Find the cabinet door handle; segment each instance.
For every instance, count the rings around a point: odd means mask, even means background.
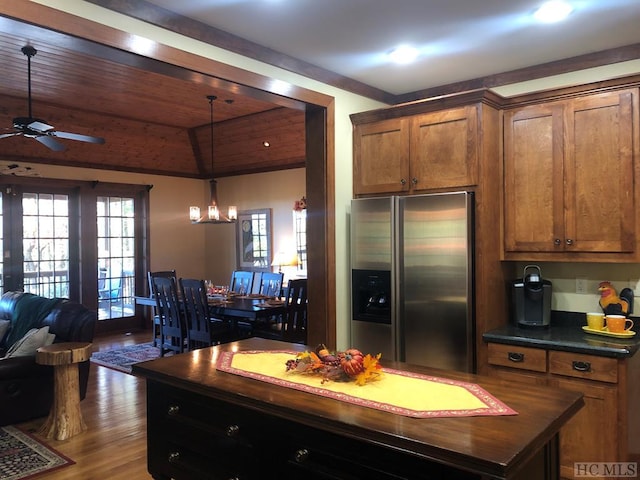
[[[177,405],[170,405],[167,411],[168,415],[173,416],[177,415],[180,411],[180,407]]]
[[[417,185],[418,181],[419,180],[415,177],[412,178],[412,183],[413,185]]]
[[[524,361],[525,356],[523,353],[515,352],[508,352],[508,359],[513,362],[519,363]]]
[[[590,362],[578,361],[573,361],[572,364],[573,369],[580,372],[590,372],[591,370],[591,366]]]
[[[305,462],[308,458],[310,454],[309,450],[304,448],[300,448],[302,449],[299,449],[295,452],[294,457],[295,462],[300,463]]]
[[[566,241],[565,241],[567,245],[571,245],[573,244],[573,240],[571,239],[566,239]]]
[[[240,431],[240,427],[239,426],[234,424],[227,427],[225,432],[228,437],[233,437],[238,435]]]
[[[406,183],[406,179],[402,178],[400,181],[401,185],[404,185],[402,186],[406,185],[407,181]]]
[[[555,238],[557,239],[554,239],[554,245],[558,246],[561,245],[562,242],[561,241],[559,238]]]

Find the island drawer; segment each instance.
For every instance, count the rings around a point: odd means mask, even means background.
[[[550,373],[554,374],[613,383],[618,383],[618,360],[614,358],[558,351],[549,351],[549,369]]]
[[[534,348],[504,344],[488,343],[488,360],[489,364],[502,366],[524,370],[543,372],[547,372],[547,350]]]

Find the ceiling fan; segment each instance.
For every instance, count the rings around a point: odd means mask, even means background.
[[[17,117],[13,119],[13,127],[16,131],[12,133],[0,134],[0,139],[20,135],[34,139],[54,151],[63,151],[65,148],[63,144],[57,141],[54,137],[92,143],[101,144],[106,143],[103,138],[53,130],[54,126],[48,125],[45,121],[32,117],[32,110],[31,85],[31,59],[38,51],[33,47],[28,45],[21,48],[21,52],[28,57],[28,117]]]

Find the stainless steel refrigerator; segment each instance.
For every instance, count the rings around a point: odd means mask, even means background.
[[[366,353],[382,353],[383,358],[432,367],[469,372],[475,372],[473,284],[473,192],[453,192],[451,193],[354,199],[351,205],[351,266],[352,270],[351,293],[352,302],[351,345]]]

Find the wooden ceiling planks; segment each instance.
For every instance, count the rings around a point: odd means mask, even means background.
[[[66,148],[64,152],[53,152],[34,140],[21,137],[0,139],[0,156],[15,161],[45,163],[202,178],[211,176],[209,143],[191,132],[209,129],[210,115],[207,95],[215,95],[219,98],[214,105],[214,122],[227,132],[223,138],[214,134],[217,147],[214,175],[223,176],[304,166],[304,110],[297,105],[285,109],[275,95],[231,83],[222,79],[48,30],[0,16],[0,49],[3,53],[3,74],[0,79],[0,133],[12,132],[12,118],[28,115],[27,88],[27,57],[19,50],[28,43],[38,50],[31,63],[33,116],[53,125],[57,130],[105,137],[105,145],[86,144],[70,140],[62,140]],[[269,137],[287,140],[272,143],[278,146],[266,152],[253,148],[253,144]]]

